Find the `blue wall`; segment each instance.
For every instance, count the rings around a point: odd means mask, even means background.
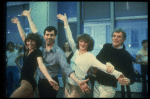
[[[29,32],[28,27],[29,29],[29,25],[27,19],[27,18],[20,16],[23,10],[29,10],[29,6],[28,4],[24,4],[24,5],[8,6],[7,8],[7,12],[6,25],[6,35],[7,33],[6,38],[6,43],[10,41],[11,41],[15,44],[19,44],[23,45],[23,42],[18,31],[17,25],[12,23],[11,20],[12,18],[17,17],[20,21],[22,26],[26,33],[27,33]]]

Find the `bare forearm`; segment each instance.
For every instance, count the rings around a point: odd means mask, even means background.
[[[20,65],[18,61],[15,61],[16,64],[21,68],[23,67]]]
[[[24,41],[26,36],[24,31],[22,27],[20,22],[18,22],[17,25],[19,33],[24,43]]]
[[[30,13],[27,17],[27,18],[29,22],[30,27],[32,32],[34,33],[38,32],[38,30],[32,19]]]
[[[48,81],[52,80],[52,79],[45,66],[43,65],[39,65],[39,67],[42,72],[47,79]]]

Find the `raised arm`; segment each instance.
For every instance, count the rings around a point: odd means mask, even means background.
[[[64,26],[67,40],[68,41],[71,48],[74,53],[75,53],[76,49],[76,45],[73,38],[72,33],[69,26],[66,14],[62,15],[63,14],[59,14],[58,13],[57,18],[63,21],[64,22]]]
[[[32,9],[30,8],[29,12],[28,10],[25,10],[23,11],[21,16],[26,16],[29,22],[30,27],[32,32],[34,33],[38,32],[38,30],[31,17],[30,13]]]
[[[42,57],[37,57],[37,61],[40,69],[49,82],[53,87],[56,91],[57,90],[59,89],[58,83],[53,80],[49,74],[43,62]]]
[[[24,42],[26,37],[25,33],[18,18],[15,17],[11,19],[12,23],[17,24],[18,30],[23,41]]]

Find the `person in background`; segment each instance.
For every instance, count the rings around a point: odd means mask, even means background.
[[[70,47],[68,42],[66,41],[62,47],[62,49],[65,53],[68,65],[69,63],[70,65],[70,59],[72,58],[73,54],[73,53]],[[64,70],[62,70],[62,78],[64,86],[63,87],[63,91],[65,91],[66,81],[66,74]]]
[[[18,86],[19,88],[19,72],[18,72],[21,67],[17,67],[20,66],[16,64],[15,61],[16,58],[21,51],[23,47],[20,45],[14,45],[14,43],[10,41],[11,42],[8,42],[6,46],[8,50],[6,52],[6,58],[7,56],[6,60],[7,58],[6,70],[7,84],[7,88],[6,86],[7,90],[7,96],[10,97],[10,96],[15,89],[17,89]],[[17,48],[18,46],[19,50],[15,49],[16,46]]]
[[[103,63],[109,62],[113,65],[115,69],[123,73],[125,77],[126,78],[119,79],[118,83],[119,82],[122,85],[130,85],[134,83],[135,79],[135,75],[132,62],[132,58],[129,52],[125,50],[124,42],[126,39],[126,33],[120,28],[116,28],[112,33],[112,43],[107,43],[103,45],[103,47],[99,53],[96,57],[97,59]],[[117,85],[117,81],[114,76],[113,78],[112,76],[105,73],[100,70],[97,70],[96,77],[95,85],[94,89],[94,97],[102,97],[113,98],[116,92]],[[122,94],[124,94],[123,92]]]
[[[146,75],[148,76],[148,48],[147,50],[148,46],[148,40],[143,40],[142,43],[143,48],[141,49],[139,50],[141,51],[138,51],[136,56],[136,60],[138,64],[141,64],[141,69],[142,83],[142,95],[144,96],[148,96],[147,88]]]
[[[71,48],[74,54],[72,58],[71,57],[71,62],[70,64],[71,68],[75,70],[75,73],[79,79],[85,79],[85,77],[87,73],[88,70],[91,66],[96,67],[104,72],[108,73],[109,75],[113,75],[117,79],[123,78],[123,74],[122,73],[115,70],[114,69],[111,63],[106,63],[106,65],[101,63],[101,62],[97,60],[95,56],[91,53],[89,52],[93,50],[94,45],[94,41],[92,37],[91,37],[87,34],[83,34],[78,36],[77,38],[77,42],[76,45],[73,39],[72,34],[72,33],[70,29],[66,14],[62,15],[63,14],[59,14],[58,13],[57,18],[63,21],[64,23],[64,27],[67,40],[68,41]],[[79,89],[76,82],[75,82],[69,77],[68,76],[65,91],[65,97],[69,97],[76,98],[82,97],[82,90]]]

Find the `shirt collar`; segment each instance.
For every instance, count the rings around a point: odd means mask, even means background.
[[[118,47],[120,48],[115,48],[113,44],[112,43],[113,48],[118,49],[123,49],[123,43],[122,46]]]
[[[56,52],[57,46],[58,45],[54,43],[53,47],[48,51],[49,53],[52,52]],[[46,46],[44,49],[46,53]]]

